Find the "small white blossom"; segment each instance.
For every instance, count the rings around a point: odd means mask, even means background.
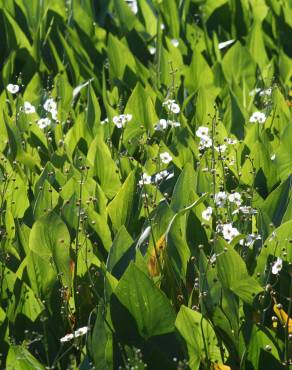
[[[161,171],[155,175],[155,180],[154,178],[155,183],[159,183],[162,180],[167,178],[171,175],[174,175],[169,173],[171,172],[166,171],[168,170],[164,170],[162,171]]]
[[[137,14],[138,10],[137,0],[126,0],[127,4],[131,10],[134,14]]]
[[[200,138],[206,138],[204,137],[208,136],[209,129],[208,127],[200,126],[196,131],[196,136]]]
[[[18,85],[12,84],[8,84],[6,88],[7,88],[7,89],[11,94],[15,94],[19,92],[20,87]]]
[[[82,327],[78,329],[74,332],[74,337],[79,337],[84,335],[89,331],[89,327],[85,326],[86,327]]]
[[[151,175],[150,177],[147,173],[143,173],[141,180],[139,181],[139,185],[141,186],[149,184],[151,184]]]
[[[161,131],[165,130],[168,126],[168,121],[164,119],[160,119],[159,122],[154,125],[154,129],[157,131]]]
[[[261,236],[257,234],[250,234],[246,236],[245,245],[247,246],[251,246],[254,242],[256,240],[261,240]]]
[[[180,108],[178,104],[174,100],[168,99],[170,100],[166,100],[162,105],[167,107],[166,108],[170,111],[175,114],[178,114],[180,112]]]
[[[116,126],[117,128],[121,128],[125,126],[125,124],[131,120],[132,119],[132,115],[130,114],[121,114],[121,115],[113,117],[113,122]]]
[[[274,161],[276,157],[275,153],[274,155],[273,153],[270,158],[273,162]]]
[[[237,139],[227,138],[225,138],[225,142],[226,140],[227,144],[232,145],[237,144],[238,140],[237,142]]]
[[[224,153],[226,151],[227,147],[225,144],[221,144],[223,145],[219,145],[218,147],[215,147],[215,149],[217,152]]]
[[[207,209],[202,212],[202,218],[207,221],[209,221],[212,215],[212,207],[207,207]]]
[[[270,86],[270,88],[260,91],[259,95],[262,96],[271,96],[272,92],[272,88]]]
[[[254,112],[251,117],[250,116],[249,122],[253,123],[257,122],[260,123],[264,123],[266,120],[266,115],[264,113],[260,112]]]
[[[253,215],[258,213],[258,211],[249,206],[242,206],[232,212],[232,214],[235,214],[240,212],[244,214],[248,214]]]
[[[156,53],[156,48],[152,46],[149,46],[148,49],[150,54],[153,55]]]
[[[43,106],[46,111],[52,113],[52,112],[57,110],[57,104],[54,100],[53,98],[50,98],[46,100]]]
[[[201,137],[199,145],[199,149],[201,150],[206,148],[210,148],[212,145],[212,139],[208,136],[203,136],[205,137]]]
[[[238,206],[240,206],[241,202],[242,202],[240,193],[236,192],[231,194],[230,194],[228,198],[230,202],[234,203]]]
[[[283,266],[283,262],[281,258],[278,257],[277,259],[272,266],[272,274],[276,274],[275,275],[279,273],[281,270]]]
[[[172,161],[172,157],[168,152],[164,152],[160,154],[160,158],[163,163],[167,164]]]
[[[29,102],[25,101],[27,102],[24,102],[24,104],[23,109],[24,113],[29,114],[35,113],[35,111],[36,111],[34,106]]]
[[[42,118],[38,120],[37,123],[39,127],[39,128],[43,129],[51,124],[51,120],[48,118]]]
[[[99,123],[101,124],[102,125],[109,123],[109,119],[107,117]]]
[[[215,194],[215,199],[214,197],[215,202],[218,207],[223,207],[225,204],[227,197],[227,196],[226,192],[219,192]]]
[[[177,48],[179,45],[179,40],[178,40],[174,38],[174,39],[171,40],[172,45]]]
[[[60,342],[63,343],[70,341],[73,339],[74,339],[74,334],[68,334],[66,335],[60,339]]]
[[[235,237],[239,235],[239,231],[234,227],[233,227],[231,223],[227,223],[229,224],[224,224],[222,227],[222,231],[223,237],[224,239],[230,242]]]

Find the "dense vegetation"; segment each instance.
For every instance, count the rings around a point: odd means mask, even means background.
[[[0,244],[0,369],[149,369],[160,370],[183,369],[228,370],[288,369],[291,362],[292,260],[292,89],[292,1],[275,0],[113,0],[0,0]]]

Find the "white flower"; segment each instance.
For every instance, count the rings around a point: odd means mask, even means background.
[[[235,42],[236,41],[232,39],[224,42],[219,43],[218,46],[219,50],[220,50]]]
[[[157,131],[162,131],[166,129],[168,125],[168,121],[164,119],[160,119],[158,123],[156,125],[155,123],[154,129]]]
[[[84,335],[89,331],[89,327],[85,326],[86,327],[82,327],[78,329],[74,332],[74,337],[79,337]]]
[[[155,183],[159,183],[162,180],[168,180],[172,178],[173,176],[174,178],[174,173],[171,173],[166,170],[164,170],[156,174],[154,179]]]
[[[236,192],[231,194],[230,194],[228,198],[230,202],[234,203],[238,206],[240,206],[241,202],[242,202],[240,193]]]
[[[200,126],[196,131],[196,136],[200,138],[204,138],[208,136],[209,129],[208,127]]]
[[[164,101],[162,105],[168,107],[166,108],[172,112],[172,113],[177,114],[180,112],[180,108],[178,104],[173,100],[169,99],[169,100]]]
[[[259,95],[262,96],[271,96],[272,92],[272,88],[270,86],[270,88],[260,91]]]
[[[60,339],[60,342],[63,343],[70,341],[73,339],[74,339],[74,334],[68,334],[66,335]]]
[[[113,122],[116,126],[117,128],[121,128],[125,126],[125,124],[131,120],[132,119],[132,115],[130,114],[121,114],[121,115],[113,117]]]
[[[179,45],[179,40],[178,40],[174,38],[174,39],[171,40],[172,45],[177,48]]]
[[[24,104],[23,109],[24,113],[29,114],[35,113],[35,111],[36,111],[34,106],[29,102],[25,101],[27,102],[24,102]]]
[[[199,144],[199,149],[201,150],[206,148],[210,148],[212,145],[212,139],[208,136],[204,136],[203,138],[202,136]]]
[[[225,204],[227,198],[227,194],[225,192],[221,192],[221,191],[215,194],[215,199],[214,199],[217,206],[219,207],[223,207]]]
[[[276,157],[275,153],[274,155],[273,153],[270,158],[273,162],[274,161]]]
[[[202,218],[207,221],[209,221],[212,215],[212,207],[207,207],[207,209],[202,212]]]
[[[229,224],[225,224],[222,226],[222,230],[223,238],[228,241],[232,241],[232,239],[238,235],[239,235],[239,233],[237,229],[233,227],[231,223],[227,223]]]
[[[165,29],[165,25],[162,23],[160,26],[161,30],[164,30]]]
[[[217,152],[224,153],[226,151],[227,147],[225,144],[221,144],[223,145],[219,145],[218,147],[215,147],[215,149]]]
[[[256,211],[258,210],[251,208],[253,207],[247,206],[242,206],[232,212],[232,214],[235,214],[240,212],[244,214],[249,214],[251,215],[259,213]]]
[[[46,100],[43,106],[46,111],[52,113],[54,111],[56,111],[57,107],[57,103],[55,102],[53,98],[50,98]]]
[[[137,14],[138,10],[138,8],[137,1],[135,0],[126,0],[127,4],[130,8],[133,13],[136,14]]]
[[[275,275],[279,273],[281,271],[283,264],[283,263],[282,259],[278,257],[277,259],[272,266],[272,274],[276,274]]]
[[[109,119],[107,117],[99,123],[102,125],[103,125],[107,123],[109,123]]]
[[[225,138],[225,142],[226,140],[227,144],[232,145],[236,144],[238,142],[237,139],[227,138]]]
[[[245,245],[247,246],[251,246],[254,242],[256,240],[261,240],[261,236],[257,234],[250,234],[248,235],[247,236],[245,241]]]
[[[168,152],[164,152],[160,154],[160,158],[163,163],[167,164],[172,161],[172,157]]]
[[[249,122],[253,123],[257,122],[260,123],[264,123],[266,120],[266,115],[264,113],[260,112],[254,112],[251,117],[250,116]]]
[[[143,173],[141,180],[139,181],[139,185],[141,186],[149,184],[151,184],[151,175],[150,177],[147,173]]]
[[[43,129],[51,124],[51,120],[48,118],[42,118],[38,120],[37,123],[39,127],[39,128]]]
[[[153,55],[156,53],[156,48],[152,46],[149,46],[148,49],[150,54]]]
[[[7,89],[11,94],[15,94],[20,91],[18,90],[20,89],[18,85],[12,84],[8,84],[6,88],[7,88]]]

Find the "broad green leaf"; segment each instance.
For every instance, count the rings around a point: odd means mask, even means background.
[[[33,369],[38,370],[44,370],[45,368],[24,346],[18,345],[12,345],[9,350],[9,351],[6,362],[6,368],[9,369],[16,369],[29,370]]]
[[[118,192],[114,198],[109,204],[107,208],[109,216],[113,225],[114,229],[117,231],[122,225],[126,226],[127,230],[133,230],[135,223],[133,217],[137,209],[137,195],[136,191],[137,183],[137,179],[136,172],[132,171],[127,178]]]
[[[30,233],[29,242],[30,249],[34,252],[41,258],[48,263],[52,263],[56,270],[56,274],[60,274],[62,282],[69,288],[71,284],[70,255],[70,238],[68,230],[66,226],[57,214],[53,212],[39,218],[34,224]]]
[[[220,239],[220,245],[218,241],[215,247],[215,250],[217,255],[216,260],[216,265],[219,279],[221,283],[225,288],[230,290],[241,298],[245,302],[251,305],[256,295],[262,291],[263,289],[255,279],[248,274],[246,266],[244,262],[240,256],[232,247],[228,246]],[[225,244],[226,251],[224,251],[223,246]]]
[[[183,305],[182,305],[176,319],[175,325],[177,329],[184,341],[186,346],[189,363],[190,368],[195,370],[200,368],[200,364],[206,360],[214,362],[222,362],[218,340],[214,331],[210,324],[200,313],[190,309]]]
[[[138,330],[141,336],[147,339],[154,336],[169,333],[174,330],[175,313],[169,301],[162,291],[158,289],[152,281],[140,270],[136,267],[134,263],[131,263],[120,280],[115,290],[114,294],[122,305],[127,309],[134,319],[137,325]]]

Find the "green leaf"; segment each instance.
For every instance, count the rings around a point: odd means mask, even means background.
[[[175,313],[167,298],[161,290],[157,288],[153,282],[140,270],[136,267],[134,263],[131,263],[123,275],[116,288],[114,294],[135,320],[139,332],[141,336],[147,339],[153,336],[160,335],[172,332],[174,329]]]
[[[248,274],[246,266],[244,262],[237,252],[229,246],[220,238],[217,242],[215,246],[215,250],[217,255],[216,259],[216,263],[218,275],[220,281],[223,287],[230,290],[235,294],[239,296],[243,301],[251,305],[253,302],[255,296],[263,290],[263,289],[255,279]],[[224,251],[223,245],[228,251]]]
[[[195,173],[193,168],[191,164],[186,164],[179,177],[175,185],[173,192],[171,203],[171,207],[174,212],[178,212],[192,203],[195,199],[195,194],[193,190],[195,183]]]
[[[201,313],[195,311],[182,305],[176,319],[175,326],[183,339],[186,345],[190,368],[194,370],[199,370],[201,362],[209,361],[213,362],[217,361],[222,362],[220,351],[218,344],[218,340],[212,327],[207,320],[203,317]]]
[[[102,189],[108,198],[113,198],[119,190],[121,185],[118,173],[118,168],[116,164],[112,158],[110,151],[108,147],[105,143],[100,137],[96,137],[91,144],[88,153],[87,157],[88,161],[92,164],[93,168],[89,173],[96,177]]]
[[[45,367],[27,350],[24,346],[16,345],[12,345],[9,350],[6,362],[6,368],[9,369],[14,369],[29,370],[33,369],[38,370],[45,370]]]
[[[135,171],[132,171],[127,178],[118,192],[114,198],[109,204],[107,208],[111,221],[115,230],[117,230],[123,225],[125,225],[127,229],[134,229],[135,223],[134,215],[136,211],[137,203],[138,202],[136,190],[137,184],[137,176]]]
[[[69,288],[71,285],[70,256],[69,246],[70,248],[70,236],[66,226],[58,215],[53,212],[38,219],[34,224],[31,231],[29,239],[29,245],[31,250],[48,263],[53,263],[57,272],[55,273],[60,274],[62,282]]]

